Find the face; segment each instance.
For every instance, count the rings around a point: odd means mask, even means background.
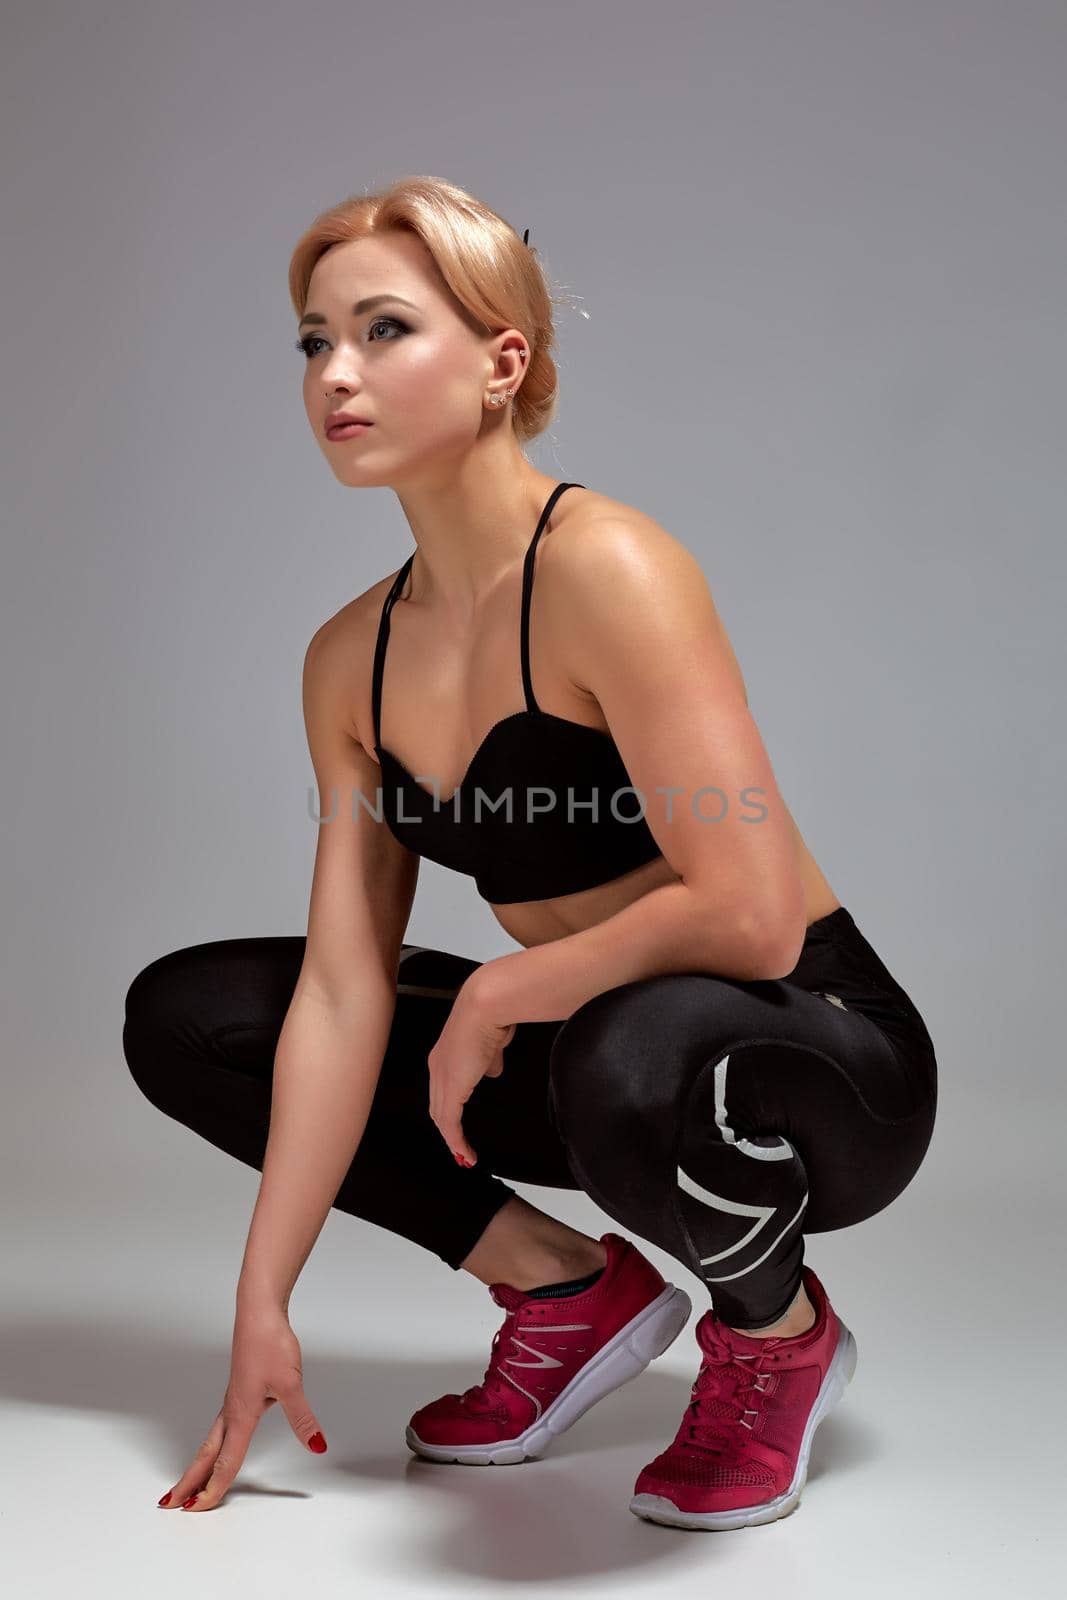
[[[332,246],[315,264],[299,334],[305,362],[303,389],[305,408],[315,437],[338,481],[351,486],[399,485],[444,465],[471,448],[481,432],[485,414],[484,399],[503,335],[492,337],[472,320],[445,284],[424,244],[415,235],[399,231]],[[332,440],[324,433],[328,416],[337,411],[365,417],[372,425],[342,440]],[[386,295],[372,307],[354,313],[356,302]]]

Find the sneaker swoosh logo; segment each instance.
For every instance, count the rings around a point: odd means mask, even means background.
[[[512,1356],[506,1358],[508,1364],[520,1367],[542,1368],[561,1367],[563,1363],[547,1354],[547,1352],[536,1350],[512,1334],[512,1341],[522,1349],[536,1358],[532,1361],[523,1361],[517,1360]]]

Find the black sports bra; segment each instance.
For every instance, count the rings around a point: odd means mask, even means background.
[[[661,855],[612,736],[601,730],[542,711],[534,699],[529,664],[529,619],[536,546],[557,499],[571,484],[559,483],[545,505],[525,557],[520,624],[521,669],[527,707],[498,721],[482,740],[454,794],[443,801],[420,786],[402,762],[380,743],[381,694],[390,613],[412,566],[414,551],[399,571],[383,603],[373,665],[372,689],[375,747],[383,775],[383,813],[392,834],[415,853],[475,878],[478,893],[496,905],[532,901],[570,894],[609,881]]]

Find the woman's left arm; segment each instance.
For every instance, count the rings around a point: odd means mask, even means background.
[[[486,961],[465,982],[456,998],[484,1023],[499,1024],[566,1019],[589,998],[630,981],[675,972],[704,972],[745,980],[779,978],[792,970],[799,955],[799,942],[756,920],[728,919],[685,881],[657,887],[595,926]]]
[[[805,935],[805,904],[788,815],[765,748],[748,706],[744,682],[700,565],[687,549],[643,514],[629,510],[583,528],[582,537],[560,543],[540,580],[550,577],[570,648],[572,680],[599,702],[630,778],[645,803],[645,820],[679,881],[656,888],[592,927],[484,962],[461,987],[437,1047],[439,1127],[455,1148],[467,1148],[459,1132],[457,1097],[466,1098],[484,1071],[498,1072],[501,1033],[522,1021],[564,1020],[588,999],[626,982],[671,972],[700,971],[747,980],[785,976],[796,965]],[[489,1068],[479,1066],[468,1046],[473,1038]]]
[[[699,562],[681,543],[641,512],[628,508],[583,528],[580,536],[560,543],[539,574],[567,641],[571,679],[598,701],[634,786],[644,799],[646,820],[664,856],[682,881],[655,889],[596,926],[486,963],[468,980],[493,1021],[565,1019],[589,997],[628,981],[678,970],[701,970],[742,979],[779,977],[793,969],[805,935],[804,899],[788,817],[766,750],[749,708],[743,678]]]

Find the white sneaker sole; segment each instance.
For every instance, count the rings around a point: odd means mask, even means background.
[[[637,1516],[664,1525],[688,1529],[723,1530],[767,1523],[785,1516],[796,1508],[805,1484],[812,1441],[818,1425],[843,1396],[855,1370],[857,1359],[856,1342],[850,1330],[842,1323],[838,1343],[806,1424],[792,1481],[785,1492],[771,1501],[756,1505],[715,1512],[689,1512],[682,1510],[666,1497],[648,1493],[633,1495],[628,1508]]]
[[[676,1339],[688,1320],[693,1305],[684,1290],[667,1283],[662,1292],[615,1335],[575,1375],[555,1399],[522,1434],[491,1444],[434,1445],[421,1440],[409,1423],[405,1440],[412,1452],[431,1460],[475,1465],[512,1464],[544,1456],[554,1441],[597,1402],[638,1375]]]

